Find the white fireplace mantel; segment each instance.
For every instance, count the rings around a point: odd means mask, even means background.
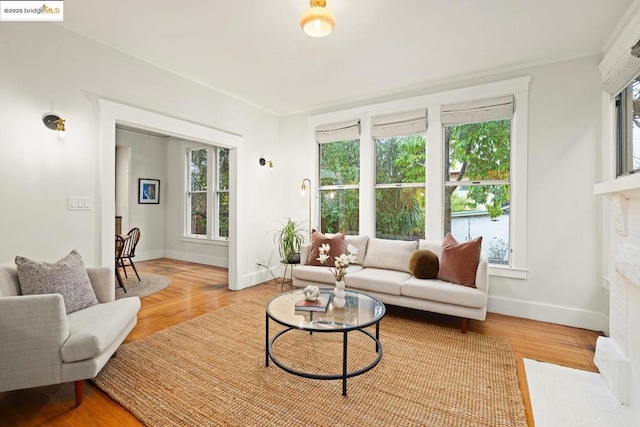
[[[635,349],[638,345],[638,328],[634,315],[640,309],[637,298],[630,297],[637,294],[640,287],[640,250],[638,230],[640,229],[640,172],[600,183],[594,185],[594,194],[607,197],[610,202],[610,219],[609,280],[610,284],[609,323],[610,337],[600,337],[597,341],[594,361],[608,386],[621,403],[631,406],[633,411],[638,412],[639,390],[632,385],[638,376],[633,372],[638,369],[639,363]]]
[[[617,179],[605,181],[594,185],[594,195],[604,195],[610,197],[618,195],[628,199],[636,197],[640,197],[640,173],[625,176]]]

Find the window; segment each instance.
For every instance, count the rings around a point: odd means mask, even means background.
[[[320,144],[320,184],[319,188],[321,220],[321,231],[325,233],[335,233],[341,230],[345,230],[347,234],[359,234],[359,193],[360,163],[359,140],[352,140]]]
[[[423,239],[432,241],[441,240],[449,231],[461,242],[483,235],[483,250],[490,258],[489,273],[493,276],[527,279],[527,201],[528,103],[530,76],[512,79],[333,112],[310,117],[320,149],[318,168],[322,231],[333,232],[344,229],[351,233],[402,240]],[[362,123],[361,132],[345,134],[357,123]],[[328,125],[346,118],[353,118],[352,122]],[[332,132],[339,132],[339,137],[329,136]]]
[[[204,148],[189,149],[187,153],[188,178],[186,198],[186,224],[186,235],[193,237],[206,237],[214,239],[228,239],[229,185],[229,150],[215,147],[202,147]],[[209,165],[214,165],[214,168],[209,168]]]
[[[216,196],[218,217],[218,224],[216,237],[228,239],[229,235],[229,149],[217,148],[218,158],[218,172]]]
[[[615,97],[616,112],[616,136],[618,153],[617,170],[618,176],[630,173],[634,173],[640,170],[640,75]]]
[[[444,107],[442,113],[444,128],[443,135],[445,151],[444,214],[444,232],[449,232],[459,241],[468,241],[483,235],[483,248],[488,254],[490,263],[508,265],[510,252],[510,233],[509,214],[510,208],[511,122],[510,118],[477,122],[473,119],[487,119],[513,115],[513,97],[505,97],[496,99]]]
[[[447,127],[444,133],[448,156],[448,175],[445,182],[444,224],[445,232],[450,232],[459,241],[468,241],[483,235],[483,245],[491,263],[498,264],[509,264],[509,258],[510,144],[510,120],[495,121]]]
[[[372,134],[375,146],[375,236],[381,238],[404,240],[417,240],[425,237],[425,178],[426,144],[425,138],[426,124],[426,110],[373,117],[372,124]]]
[[[341,230],[345,230],[347,234],[359,235],[359,227],[360,199],[359,195],[360,173],[360,120],[346,122],[320,126],[316,128],[316,139],[319,144],[319,189],[320,211],[320,228],[323,233],[335,233]]]

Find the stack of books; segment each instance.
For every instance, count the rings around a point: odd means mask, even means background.
[[[326,312],[329,303],[330,297],[329,295],[321,295],[317,300],[313,301],[302,300],[295,303],[295,311],[311,311]]]

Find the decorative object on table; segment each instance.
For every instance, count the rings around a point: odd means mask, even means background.
[[[304,229],[302,227],[303,221],[294,221],[289,218],[286,223],[281,223],[282,227],[278,230],[274,230],[274,242],[278,244],[279,253],[283,264],[294,263],[296,256],[299,264],[299,253],[301,245],[304,243],[305,237]]]
[[[357,259],[358,249],[349,243],[347,246],[346,252],[334,258],[334,267],[328,266],[329,269],[336,279],[333,302],[334,307],[341,308],[345,306],[345,285],[343,280],[350,263],[354,263]],[[331,248],[329,244],[323,243],[319,250],[320,254],[317,259],[322,265],[329,261]]]
[[[138,204],[159,204],[160,192],[160,180],[153,179],[139,178],[139,197]]]
[[[336,282],[334,290],[334,297],[333,302],[334,306],[338,308],[342,308],[344,307],[346,303],[345,295],[345,286],[344,281],[341,280]]]
[[[308,285],[303,291],[304,296],[306,301],[315,301],[319,298],[320,294],[320,291],[318,287],[314,285]]]
[[[316,300],[310,301],[305,299],[295,302],[295,311],[307,311],[326,312],[327,308],[329,304],[329,300],[331,299],[329,294],[319,296]]]

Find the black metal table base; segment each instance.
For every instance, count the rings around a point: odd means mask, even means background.
[[[375,335],[364,328],[360,328],[345,330],[336,329],[328,330],[314,330],[309,332],[328,333],[343,333],[342,373],[338,374],[314,374],[294,369],[286,365],[277,358],[273,353],[273,345],[277,339],[286,333],[295,330],[305,330],[288,326],[276,334],[270,340],[269,335],[269,320],[271,319],[280,324],[276,319],[272,319],[267,313],[265,321],[265,366],[268,367],[271,359],[277,366],[285,371],[298,376],[312,379],[325,380],[342,380],[342,395],[347,396],[347,379],[366,373],[378,364],[382,357],[382,346],[379,339],[379,321],[375,323]],[[348,371],[347,361],[348,357],[348,334],[353,331],[358,331],[368,336],[374,341],[375,345],[376,358],[368,365],[360,369],[352,371]]]

